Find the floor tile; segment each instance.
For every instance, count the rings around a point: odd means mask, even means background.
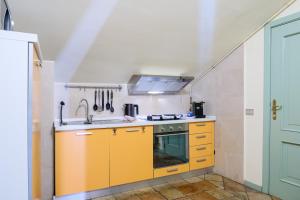
[[[207,174],[204,176],[196,176],[191,178],[181,179],[174,179],[162,184],[121,193],[116,194],[112,196],[107,196],[94,199],[92,200],[280,200],[280,199],[261,193],[236,182],[229,179],[221,176],[217,174]]]
[[[176,188],[184,194],[186,195],[193,194],[200,192],[206,191],[209,190],[213,190],[217,188],[216,186],[211,183],[207,181],[203,181],[195,183],[190,183],[176,187]]]
[[[262,193],[254,192],[247,192],[249,200],[272,200],[270,196]]]
[[[187,196],[192,200],[218,200],[218,199],[212,196],[208,193],[203,191],[203,192],[198,193],[191,195]]]
[[[209,192],[209,194],[217,199],[225,199],[230,197],[234,197],[234,195],[230,192],[226,191],[222,189],[217,188],[219,189],[211,190],[207,191],[208,194]]]
[[[125,192],[113,195],[115,196],[113,197],[117,200],[142,200],[136,195],[135,191],[128,191],[130,192]]]
[[[214,181],[223,181],[223,177],[217,174],[205,174],[205,180]]]
[[[187,197],[184,197],[180,198],[175,200],[193,200],[191,198]]]
[[[145,188],[138,190],[137,190],[135,194],[142,200],[165,200],[165,198],[153,189],[149,187],[150,188]]]
[[[171,180],[173,181],[168,181],[168,185],[169,184],[176,187],[177,186],[183,185],[189,183],[187,181],[183,180]]]
[[[236,192],[235,191],[234,196],[241,200],[248,200],[248,196],[246,192]]]
[[[225,190],[236,192],[246,192],[246,190],[245,186],[241,184],[226,178],[223,178],[224,182],[224,186]]]
[[[153,186],[154,190],[158,191],[160,194],[169,200],[177,199],[180,198],[185,197],[185,195],[174,187],[174,186],[167,184],[162,184],[164,185]]]
[[[187,182],[192,183],[196,183],[204,180],[198,177],[193,177],[191,178],[183,179]]]
[[[219,188],[224,189],[224,186],[223,181],[208,181],[213,184]]]
[[[105,196],[103,197],[99,197],[92,200],[114,200],[116,199],[112,196]]]

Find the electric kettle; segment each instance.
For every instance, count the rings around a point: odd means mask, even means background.
[[[123,108],[124,112],[124,116],[127,116],[136,117],[137,114],[138,116],[139,112],[139,106],[136,104],[124,104]]]

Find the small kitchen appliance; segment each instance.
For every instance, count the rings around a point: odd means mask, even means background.
[[[139,106],[136,104],[124,104],[124,108],[123,106],[124,112],[124,116],[127,116],[136,117],[136,115],[139,115]]]
[[[187,163],[189,162],[188,151],[188,134],[189,132],[187,123],[177,123],[173,124],[154,125],[154,148],[153,146],[154,153],[154,168],[158,168],[177,165]]]
[[[195,117],[196,118],[205,118],[206,116],[204,114],[203,110],[203,106],[205,102],[201,101],[203,102],[193,102],[192,105],[192,110]]]

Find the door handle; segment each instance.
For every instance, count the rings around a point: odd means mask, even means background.
[[[281,104],[279,107],[277,104],[277,103],[276,99],[273,99],[272,104],[272,119],[275,120],[277,119],[277,111],[281,109],[282,109],[282,108]]]

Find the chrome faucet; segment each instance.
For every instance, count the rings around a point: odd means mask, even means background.
[[[86,105],[85,114],[86,115],[86,119],[85,124],[92,124],[93,116],[94,115],[89,115],[89,104],[87,100],[88,99],[82,99],[79,104],[78,109],[77,107],[76,113],[76,115],[79,109],[82,105],[83,101]]]

